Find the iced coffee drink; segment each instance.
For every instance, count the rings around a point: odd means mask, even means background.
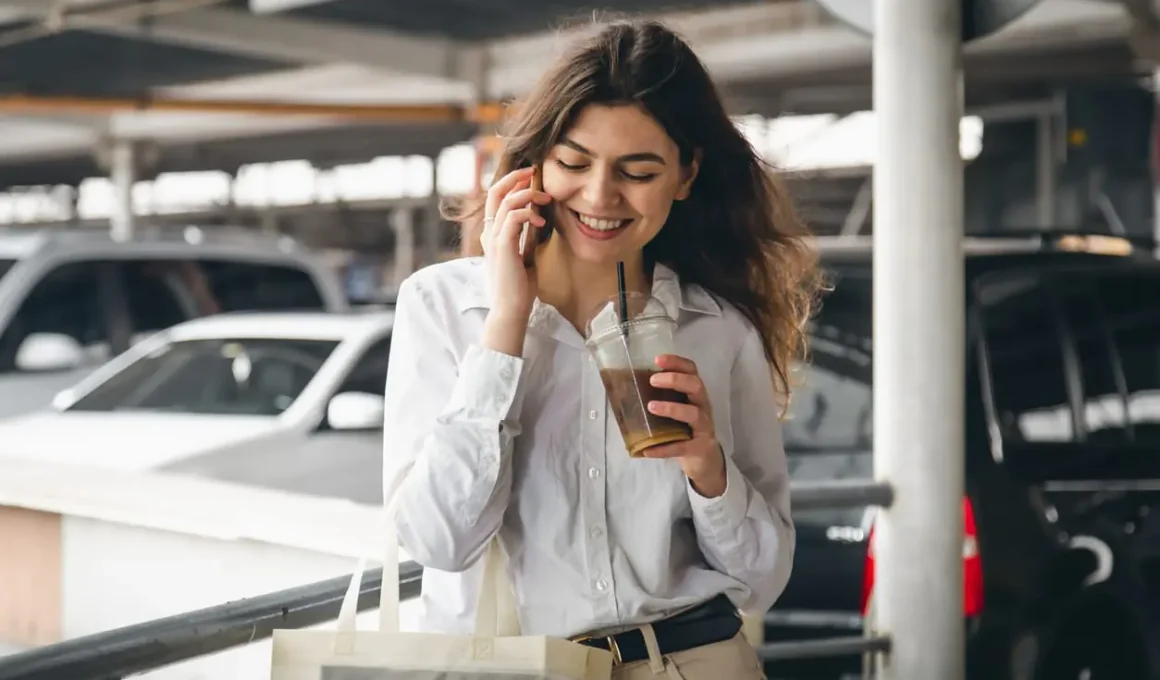
[[[623,311],[618,297],[611,299],[596,312],[589,324],[587,344],[595,359],[614,414],[630,457],[641,457],[647,448],[691,438],[691,428],[687,424],[654,414],[648,410],[649,401],[687,402],[686,396],[682,392],[654,387],[649,378],[660,370],[655,361],[658,355],[674,353],[674,337],[675,323],[667,314],[660,302],[648,296],[628,293]]]

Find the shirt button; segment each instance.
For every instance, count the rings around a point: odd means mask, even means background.
[[[588,475],[591,479],[595,479],[599,477],[601,473],[599,469],[593,467],[588,469]]]
[[[596,420],[599,413],[595,410],[590,410],[588,414],[589,419],[592,420]]]
[[[600,538],[603,534],[603,530],[600,526],[596,526],[591,529],[591,536],[595,538]]]
[[[608,590],[608,584],[606,580],[602,579],[598,579],[595,583],[595,586],[597,590],[602,592]]]

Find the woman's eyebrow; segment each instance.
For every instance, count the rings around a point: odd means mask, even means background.
[[[666,164],[664,158],[658,154],[651,152],[637,152],[620,156],[616,160],[619,162],[640,162],[645,161],[654,162],[662,165]],[[559,143],[576,151],[589,156],[595,157],[596,155],[588,149],[572,140],[566,137]]]

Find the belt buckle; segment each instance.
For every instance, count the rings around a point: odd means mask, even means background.
[[[609,650],[613,657],[613,666],[618,666],[623,664],[623,658],[615,635],[599,636],[584,635],[572,638],[572,642],[580,643],[601,638],[607,642]]]
[[[612,653],[613,659],[613,666],[617,666],[622,665],[623,660],[619,646],[615,636],[611,635],[605,638],[608,643],[610,652]]]

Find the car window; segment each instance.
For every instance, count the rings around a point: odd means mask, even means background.
[[[76,401],[68,410],[87,411],[114,411],[135,410],[228,415],[278,415],[290,407],[314,377],[338,343],[333,341],[234,338],[183,341],[167,344],[134,362]]]
[[[1095,290],[1086,279],[1065,281],[1055,287],[1055,294],[1059,300],[1067,335],[1063,335],[1065,350],[1071,342],[1078,365],[1079,381],[1076,388],[1083,397],[1084,406],[1080,415],[1082,426],[1074,433],[1073,440],[1103,438],[1114,429],[1123,426],[1123,396],[1116,379],[1116,370],[1112,363],[1113,351],[1113,338],[1104,309]],[[1070,418],[1070,406],[1058,408],[1058,418]]]
[[[801,376],[801,383],[794,391],[787,419],[782,427],[786,446],[799,450],[818,449],[843,450],[865,448],[872,446],[872,387],[863,370],[847,356],[854,351],[849,348],[825,346],[815,337],[811,349],[811,363],[797,367],[795,373]],[[858,358],[868,365],[871,360],[867,353]]]
[[[840,284],[828,297],[810,327],[810,362],[796,367],[794,374],[797,383],[783,427],[783,437],[792,482],[809,482],[872,478],[872,359],[870,343],[870,317],[868,282]],[[833,527],[858,527],[864,524],[866,509],[857,507],[831,510],[794,511],[795,522]]]
[[[1084,420],[1089,438],[1094,441],[1129,442],[1152,442],[1160,440],[1160,298],[1143,292],[1160,288],[1160,272],[1123,272],[1093,275],[1074,282],[1072,300],[1083,299],[1083,306],[1074,303],[1069,306],[1071,326],[1078,345],[1082,348]]]
[[[22,342],[32,333],[49,333],[60,334],[73,338],[83,347],[90,350],[95,361],[109,359],[109,329],[102,306],[100,292],[99,262],[78,262],[60,265],[48,272],[31,289],[0,336],[0,372],[14,371],[16,354]]]
[[[335,394],[347,392],[359,392],[382,395],[384,394],[391,340],[388,336],[371,344],[356,363],[337,389]]]
[[[1058,300],[1049,297],[1041,285],[1015,285],[1026,280],[1020,278],[985,283],[978,289],[982,306],[982,334],[986,345],[996,417],[1004,438],[1029,442],[1053,442],[1070,441],[1074,434],[1069,412]]]
[[[1140,293],[1160,286],[1160,273],[1152,271],[1084,271],[1055,276],[1044,285],[988,307],[985,313],[986,332],[997,415],[1005,437],[1024,442],[1144,442],[1160,440],[1160,299]],[[1078,411],[1078,431],[1069,399],[1068,367]],[[1065,362],[1066,352],[1074,352],[1074,359]]]
[[[143,335],[162,330],[188,319],[192,310],[187,311],[178,295],[175,281],[171,277],[171,269],[166,263],[129,261],[120,263],[132,329],[137,339]]]
[[[324,299],[314,279],[308,271],[294,266],[230,261],[199,260],[199,264],[204,272],[210,290],[220,311],[263,310],[316,310],[325,308]]]

